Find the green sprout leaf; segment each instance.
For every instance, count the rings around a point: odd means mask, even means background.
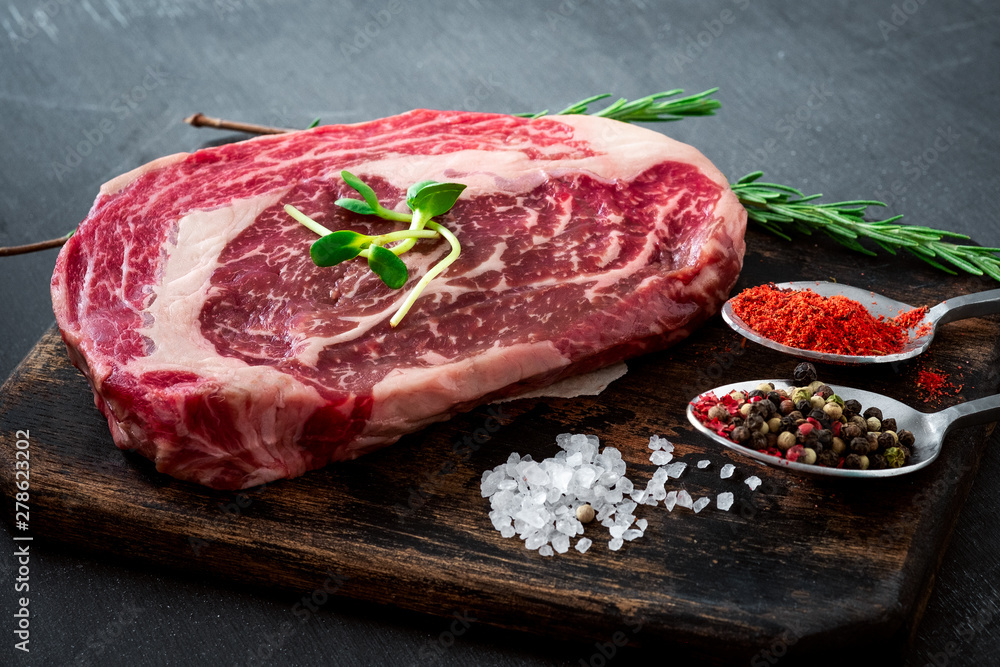
[[[313,243],[310,248],[310,255],[315,265],[322,267],[334,266],[340,263],[357,257],[370,242],[370,237],[348,230],[340,230],[324,236]]]
[[[321,118],[317,117],[311,123],[306,129],[312,129],[320,125]]]
[[[393,289],[399,289],[405,284],[408,278],[407,267],[399,257],[391,251],[381,246],[371,246],[368,258],[368,264],[372,271],[389,287]]]
[[[349,198],[341,198],[336,200],[335,204],[356,213],[364,215],[376,215],[377,211],[370,206],[367,202]]]
[[[376,195],[373,189],[362,181],[356,176],[345,170],[341,172],[341,176],[345,183],[357,191],[373,211],[377,211],[381,208]]]
[[[414,211],[420,211],[425,219],[444,214],[453,207],[461,193],[468,186],[457,183],[439,183],[432,181],[426,181],[412,186],[407,192],[407,205]]]

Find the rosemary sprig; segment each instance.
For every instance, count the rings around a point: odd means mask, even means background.
[[[846,248],[872,256],[877,254],[860,243],[859,238],[868,238],[894,256],[900,248],[936,268],[953,275],[958,275],[952,267],[979,276],[985,274],[1000,282],[1000,249],[952,243],[943,239],[969,239],[966,235],[927,227],[899,224],[900,215],[877,221],[866,221],[864,216],[869,206],[886,206],[883,202],[872,200],[857,200],[818,204],[821,194],[805,195],[799,190],[789,186],[757,181],[764,173],[757,171],[746,175],[730,186],[748,212],[748,217],[768,231],[786,240],[791,240],[789,233],[794,231],[809,235],[818,229]]]
[[[683,89],[675,89],[657,93],[629,102],[626,98],[621,98],[602,110],[591,114],[595,116],[609,118],[625,122],[663,122],[680,120],[685,117],[714,115],[715,111],[721,107],[721,103],[710,96],[719,90],[716,87],[694,95],[666,101],[660,101],[684,93]],[[597,101],[608,98],[611,94],[600,94],[582,100],[573,104],[554,115],[588,114],[589,105]],[[548,110],[536,113],[525,113],[513,114],[520,117],[537,118],[550,114]]]

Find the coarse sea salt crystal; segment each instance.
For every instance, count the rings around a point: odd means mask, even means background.
[[[665,445],[671,444],[667,440],[656,435],[650,436],[648,447],[652,450],[661,450],[665,448]]]
[[[658,466],[668,464],[673,457],[671,453],[660,450],[652,452],[649,459],[651,463]]]
[[[620,538],[616,538],[609,541],[608,548],[613,551],[618,551],[623,544],[623,540]]]
[[[677,502],[677,490],[668,492],[664,502],[665,506],[668,511],[672,511],[675,506]]]
[[[610,528],[610,534],[612,538],[621,538],[626,531],[625,526],[619,525],[615,525]]]
[[[699,512],[707,506],[710,502],[710,498],[706,497],[702,497],[693,503],[692,508],[695,513]]]
[[[575,546],[576,549],[582,553],[585,553],[589,549],[592,544],[592,540],[588,538],[584,537],[579,539]]]
[[[735,466],[732,464],[725,464],[722,468],[720,472],[720,478],[725,479],[730,478],[733,474],[735,470]]]
[[[642,536],[643,532],[639,530],[635,529],[630,529],[623,532],[622,538],[626,541],[631,541],[636,539]]]
[[[543,546],[538,550],[539,555],[544,556],[553,556],[553,548],[547,544]]]
[[[703,469],[707,468],[710,464],[710,460],[705,459],[707,460],[701,460],[697,462],[697,468],[702,469]]]
[[[728,511],[732,507],[734,500],[734,494],[731,492],[723,492],[718,495],[717,500],[717,508],[723,511]]]
[[[676,504],[681,507],[690,508],[693,506],[693,500],[689,493],[685,490],[678,490],[676,498]]]
[[[635,524],[641,532],[645,532],[648,525],[647,519],[643,518],[636,521]]]
[[[666,467],[668,477],[673,478],[679,478],[687,467],[687,464],[683,462],[677,462],[670,465]]]
[[[558,553],[565,553],[568,551],[570,544],[569,536],[560,534],[553,538],[551,543],[554,550]]]
[[[762,480],[756,476],[752,476],[744,480],[747,485],[751,490],[755,490],[762,482]]]

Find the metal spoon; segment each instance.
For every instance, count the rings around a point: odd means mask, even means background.
[[[752,341],[769,348],[801,358],[836,364],[851,364],[888,363],[912,358],[924,352],[929,347],[938,326],[955,320],[988,315],[1000,312],[1000,288],[950,299],[929,309],[922,321],[911,330],[909,339],[901,352],[887,355],[857,356],[819,352],[787,346],[761,336],[732,311],[732,298],[724,304],[721,313],[726,323],[738,333]],[[800,281],[777,284],[777,288],[808,289],[824,297],[840,295],[862,303],[874,317],[884,315],[888,320],[915,307],[867,290],[837,283],[818,281]],[[924,324],[930,324],[928,332],[918,337],[913,334]]]
[[[699,431],[727,447],[745,455],[773,466],[816,475],[853,478],[892,477],[917,471],[933,462],[941,452],[945,435],[954,427],[977,425],[1000,419],[1000,393],[953,406],[935,413],[923,413],[893,399],[871,392],[835,385],[829,385],[836,394],[846,399],[856,399],[865,407],[875,406],[880,408],[886,416],[894,417],[900,430],[907,430],[913,433],[915,440],[909,465],[878,470],[861,470],[827,467],[788,461],[741,445],[715,433],[700,422],[694,414],[691,402],[687,409],[688,419]],[[776,388],[789,388],[789,383],[778,380],[742,381],[710,390],[720,398],[734,390],[751,391],[764,382],[772,382]]]

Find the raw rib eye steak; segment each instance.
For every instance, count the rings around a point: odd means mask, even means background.
[[[53,307],[71,358],[87,378],[119,448],[134,449],[155,462],[158,471],[215,488],[236,489],[288,477],[392,443],[402,435],[499,397],[513,395],[673,344],[718,310],[737,278],[742,263],[746,215],[720,172],[695,149],[648,130],[590,116],[557,116],[531,120],[492,114],[420,110],[351,126],[329,126],[162,158],[105,184],[92,210],[60,253],[52,282]],[[329,228],[381,233],[404,226],[349,212],[333,204],[341,196],[358,197],[339,177],[346,168],[373,186],[383,203],[405,212],[405,188],[421,180],[455,181],[469,185],[453,209],[439,220],[455,232],[464,249],[458,261],[430,285],[397,329],[387,323],[411,285],[449,250],[443,241],[423,241],[404,257],[412,279],[402,291],[386,288],[361,260],[326,269],[313,266],[307,250],[316,236],[284,214],[283,205],[291,203]]]

